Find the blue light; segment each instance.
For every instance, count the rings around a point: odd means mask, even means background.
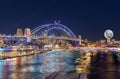
[[[0,51],[3,52],[5,52],[5,49],[0,47]]]
[[[4,61],[0,59],[0,62],[2,62]]]
[[[71,37],[76,39],[77,38],[73,32],[67,27],[61,24],[57,24],[57,27],[56,26],[56,24],[52,23],[54,24],[46,24],[39,26],[36,28],[32,30],[32,34],[35,35],[39,32],[39,31],[44,29],[45,31],[44,27],[45,28],[48,26],[54,26],[50,28],[54,29],[52,28],[55,28],[53,27],[57,28],[62,30],[66,32],[64,33],[66,33]],[[50,30],[49,28],[48,30]],[[41,34],[43,34],[42,32]]]

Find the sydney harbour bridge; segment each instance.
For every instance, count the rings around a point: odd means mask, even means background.
[[[45,24],[40,26],[36,28],[31,31],[33,36],[33,39],[37,41],[39,43],[44,43],[42,42],[49,44],[47,43],[51,43],[55,45],[56,44],[62,45],[60,46],[63,47],[67,44],[72,44],[70,45],[74,46],[78,45],[78,41],[76,36],[75,35],[69,28],[64,25],[57,23],[53,23],[51,24]]]
[[[40,26],[39,26],[34,29],[30,31],[30,29],[26,30],[26,32],[23,32],[26,34],[19,36],[21,34],[17,35],[2,35],[0,36],[5,42],[9,42],[9,40],[11,44],[11,40],[13,44],[14,42],[14,44],[22,40],[22,41],[26,41],[27,43],[27,40],[31,40],[29,41],[32,42],[35,44],[42,44],[40,43],[48,44],[48,43],[66,45],[66,43],[68,44],[72,44],[70,45],[75,46],[79,44],[79,42],[75,34],[66,26],[62,24],[56,22],[54,23],[48,24],[44,24]]]

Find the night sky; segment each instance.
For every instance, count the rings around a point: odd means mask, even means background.
[[[26,27],[33,29],[38,26],[43,24],[52,23],[56,20],[60,20],[61,22],[61,24],[65,25],[73,31],[77,36],[80,35],[84,38],[89,38],[87,39],[94,40],[105,39],[103,34],[106,29],[110,29],[113,30],[115,39],[120,39],[120,4],[119,0],[77,0],[1,0],[0,3],[0,33],[4,34],[12,34],[16,33],[16,29],[19,27],[24,29]]]

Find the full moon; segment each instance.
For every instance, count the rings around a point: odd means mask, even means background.
[[[105,31],[104,34],[105,38],[107,38],[111,39],[113,36],[113,31],[109,29]]]

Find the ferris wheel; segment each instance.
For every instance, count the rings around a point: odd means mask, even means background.
[[[104,36],[105,38],[109,39],[113,38],[114,34],[112,30],[109,29],[104,32]]]

